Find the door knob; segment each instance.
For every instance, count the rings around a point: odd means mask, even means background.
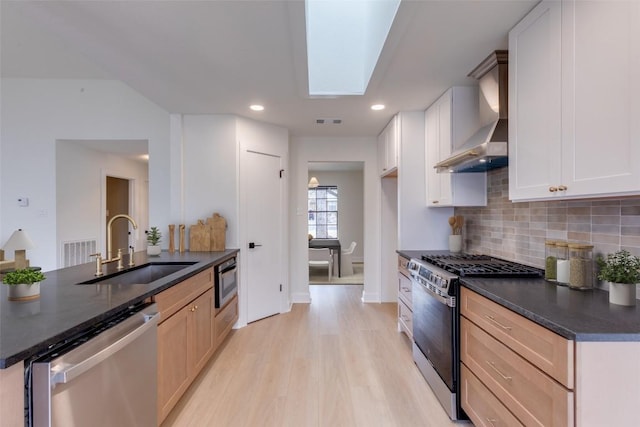
[[[252,249],[256,247],[260,247],[263,245],[259,244],[255,244],[254,242],[250,242],[249,244],[249,248]]]

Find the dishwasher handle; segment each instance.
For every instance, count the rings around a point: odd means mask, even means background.
[[[143,313],[144,319],[144,323],[105,347],[100,349],[77,363],[62,363],[56,366],[51,369],[51,386],[53,387],[57,384],[68,383],[128,345],[150,329],[156,327],[159,321],[160,313]]]

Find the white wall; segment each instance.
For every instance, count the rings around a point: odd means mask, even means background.
[[[148,169],[147,164],[85,147],[75,141],[56,141],[56,198],[57,238],[59,242],[92,239],[98,239],[98,251],[106,254],[106,240],[102,231],[105,219],[103,209],[104,198],[103,189],[105,175],[131,179],[134,183],[132,198],[134,203],[129,208],[138,225],[138,231],[134,236],[133,245],[136,251],[146,248],[146,237],[143,231],[148,228],[148,200],[146,187],[148,183]],[[62,267],[63,261],[59,251],[57,265]]]
[[[1,125],[0,140],[0,244],[4,244],[16,228],[23,228],[28,232],[37,247],[26,254],[33,264],[46,270],[56,269],[57,240],[56,235],[56,167],[55,140],[90,140],[101,139],[148,140],[150,159],[149,169],[150,193],[149,219],[151,224],[168,225],[171,195],[167,194],[175,171],[170,168],[169,114],[121,82],[108,80],[16,79],[1,79],[0,116]],[[29,207],[18,207],[16,199],[23,196],[30,199]]]
[[[380,249],[380,179],[377,172],[377,138],[343,138],[293,137],[290,146],[291,164],[292,172],[290,176],[291,203],[290,208],[291,219],[290,224],[290,273],[291,297],[293,302],[309,302],[308,273],[307,204],[308,161],[364,161],[364,166],[364,236],[363,248],[364,252],[365,280],[363,298],[364,302],[381,302],[381,295],[379,271]]]
[[[363,171],[317,171],[309,172],[309,179],[313,176],[319,179],[320,185],[336,185],[338,188],[338,238],[342,244],[342,248],[346,249],[353,240],[357,243],[352,259],[357,262],[362,262],[364,253],[364,228],[363,224],[364,214],[364,194]]]
[[[238,205],[237,158],[238,154],[236,128],[236,117],[229,115],[184,115],[182,122],[182,152],[184,165],[183,176],[183,216],[176,219],[176,223],[185,223],[187,232],[186,243],[188,248],[190,226],[196,224],[199,219],[204,220],[217,212],[227,220],[226,247],[238,247]]]

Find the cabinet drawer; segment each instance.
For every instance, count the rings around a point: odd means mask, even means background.
[[[213,287],[213,268],[201,272],[157,294],[154,299],[158,306],[159,311],[161,315],[160,322],[164,321],[194,299],[209,289]]]
[[[509,408],[524,425],[557,426],[567,426],[574,425],[573,409],[574,405],[574,395],[544,373],[464,317],[461,317],[461,360],[505,406]]]
[[[410,308],[400,299],[398,301],[398,320],[404,332],[412,339],[412,312]]]
[[[574,342],[566,339],[535,323],[489,300],[466,288],[461,287],[461,314],[479,326],[497,339],[568,388],[573,390],[574,384]]]
[[[514,427],[523,426],[511,412],[492,394],[464,364],[461,364],[461,405],[476,427],[488,427],[507,426]]]
[[[219,311],[215,317],[215,336],[216,348],[224,340],[238,318],[238,299],[236,295],[221,311]]]
[[[412,284],[410,279],[406,276],[400,272],[398,272],[398,295],[409,308],[412,309]]]
[[[410,277],[410,274],[408,268],[409,259],[406,258],[402,256],[398,256],[398,270],[407,277]]]

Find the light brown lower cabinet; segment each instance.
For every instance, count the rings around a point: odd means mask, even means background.
[[[515,427],[524,426],[518,420],[482,383],[463,363],[461,366],[461,404],[469,417],[473,420],[476,427],[493,427],[504,426]]]
[[[638,407],[640,392],[640,342],[635,340],[605,341],[578,341],[568,340],[516,313],[464,287],[460,297],[461,318],[461,405],[476,426],[544,426],[579,427],[640,426],[640,414]]]
[[[158,327],[158,417],[159,423],[164,419],[175,405],[209,359],[214,350],[213,311],[213,290],[209,289],[163,322]]]
[[[164,420],[209,360],[215,351],[228,335],[238,318],[238,299],[236,295],[223,309],[214,309],[214,294],[213,269],[208,269],[158,294],[154,298],[159,310],[161,318],[158,328],[158,425]]]
[[[238,319],[238,297],[236,296],[228,302],[226,306],[219,310],[215,316],[215,347],[219,346],[231,330],[233,326]]]

